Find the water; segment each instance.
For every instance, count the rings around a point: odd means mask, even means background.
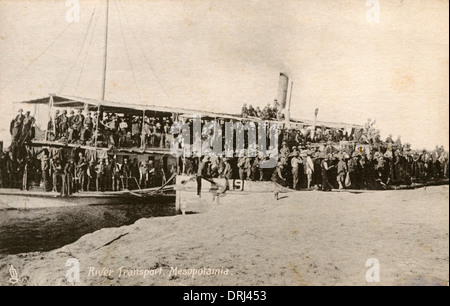
[[[114,227],[118,227],[132,224],[139,219],[155,217],[170,216],[175,214],[175,203],[160,203],[158,204],[135,204],[113,205],[103,205],[55,208],[28,210],[0,210],[0,255],[15,254],[27,252],[42,251],[48,251],[53,250],[74,242],[84,235],[103,228]]]

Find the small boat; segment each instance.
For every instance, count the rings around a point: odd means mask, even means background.
[[[4,210],[13,209],[34,209],[60,207],[70,207],[88,205],[115,205],[128,204],[132,205],[136,204],[161,203],[173,203],[175,194],[168,192],[173,190],[173,187],[167,187],[163,188],[154,188],[135,190],[110,191],[102,192],[79,192],[66,196],[61,196],[58,192],[32,191],[25,191],[14,189],[0,188],[0,209]]]

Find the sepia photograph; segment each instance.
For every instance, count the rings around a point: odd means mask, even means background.
[[[225,302],[273,302],[275,298],[268,286],[449,286],[449,0],[0,0],[0,286],[177,286],[181,291],[168,297],[174,301]]]

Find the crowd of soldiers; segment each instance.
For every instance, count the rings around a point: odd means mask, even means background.
[[[98,112],[85,112],[81,109],[75,111],[57,110],[53,119],[48,122],[46,140],[53,141],[90,146],[127,148],[132,147],[169,148],[170,144],[170,138],[169,134],[172,123],[172,117],[155,117],[131,115],[125,115],[119,116],[119,114],[103,112],[101,116],[101,120],[97,120]]]
[[[226,158],[220,158],[214,155],[200,158],[185,158],[183,170],[186,174],[193,174],[208,178],[221,178],[257,181],[273,181],[281,185],[295,190],[316,188],[325,191],[329,191],[333,189],[386,189],[393,186],[408,185],[448,179],[449,172],[448,161],[448,154],[443,147],[437,147],[432,151],[423,150],[419,152],[411,150],[408,145],[398,147],[393,143],[388,143],[379,150],[375,148],[364,150],[338,149],[330,142],[323,146],[308,149],[298,146],[289,147],[288,142],[283,142],[279,152],[276,167],[268,168],[261,168],[261,162],[270,160],[271,155],[264,157],[261,153],[254,157],[247,157],[247,151],[242,157]]]
[[[262,110],[258,107],[255,108],[251,105],[244,104],[241,110],[241,116],[244,118],[258,118],[264,120],[284,120],[285,116],[282,111],[281,107],[277,99],[275,99],[272,107],[269,102]]]
[[[31,116],[30,111],[26,111],[24,115],[23,109],[19,109],[18,113],[14,119],[10,123],[10,133],[12,138],[11,142],[17,144],[21,145],[25,144],[34,138],[35,134],[34,123],[35,125],[35,117]]]
[[[112,191],[131,188],[144,188],[156,186],[165,181],[166,173],[176,173],[195,174],[206,177],[262,181],[271,180],[293,189],[308,189],[314,187],[327,191],[333,188],[368,189],[386,188],[393,185],[409,185],[415,183],[448,178],[448,154],[443,147],[437,147],[432,151],[412,151],[409,144],[403,145],[399,136],[395,142],[390,134],[384,142],[380,140],[379,131],[374,128],[375,121],[368,120],[364,127],[347,132],[343,129],[319,127],[315,129],[278,129],[279,149],[276,165],[271,168],[261,167],[261,163],[273,159],[273,154],[250,157],[245,152],[241,157],[221,158],[214,156],[198,158],[180,158],[178,169],[156,169],[152,161],[140,163],[136,160],[130,161],[126,158],[121,165],[113,158],[88,159],[82,152],[78,152],[75,157],[64,159],[59,155],[49,157],[49,152],[43,151],[39,158],[32,157],[24,151],[19,155],[17,148],[23,148],[34,136],[34,127],[35,119],[27,112],[20,111],[11,123],[12,144],[8,152],[2,153],[0,168],[0,187],[28,189],[31,181],[39,181],[45,190],[69,194],[75,191]],[[94,147],[96,141],[98,147],[138,147],[142,145],[149,147],[170,148],[170,127],[173,121],[173,117],[121,116],[111,113],[102,112],[102,120],[97,120],[97,112],[70,111],[70,116],[65,109],[60,113],[58,109],[53,119],[48,122],[47,140],[81,144]],[[273,109],[269,106],[260,114],[251,107],[243,109],[244,120],[249,120],[255,116],[279,116],[279,104],[275,101]],[[343,141],[349,141],[354,146],[346,147],[336,145]],[[191,128],[191,139],[194,132],[192,118],[185,121]],[[269,144],[269,129],[267,139]]]
[[[139,162],[135,159],[123,158],[123,162],[119,163],[115,157],[111,157],[92,159],[87,158],[84,153],[80,151],[77,156],[66,158],[56,155],[51,158],[48,149],[44,149],[34,158],[29,155],[24,159],[14,159],[12,152],[5,152],[0,159],[0,188],[19,188],[27,191],[33,183],[39,185],[44,190],[48,191],[59,192],[63,195],[68,195],[80,191],[117,191],[127,189],[140,189],[160,186],[166,182],[166,174],[161,167],[156,167],[152,160]]]

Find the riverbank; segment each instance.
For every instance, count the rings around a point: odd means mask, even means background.
[[[376,258],[380,264],[380,285],[447,285],[449,278],[449,186],[434,186],[413,190],[370,192],[358,194],[343,192],[326,193],[313,191],[282,194],[277,202],[272,196],[254,194],[232,199],[225,196],[219,204],[204,203],[202,213],[160,218],[142,219],[132,225],[115,228],[103,229],[84,236],[74,243],[50,252],[13,255],[0,259],[0,283],[5,286],[10,278],[10,264],[17,270],[19,278],[17,285],[66,285],[67,258],[77,258],[80,263],[80,285],[366,285],[366,261],[370,258]]]

